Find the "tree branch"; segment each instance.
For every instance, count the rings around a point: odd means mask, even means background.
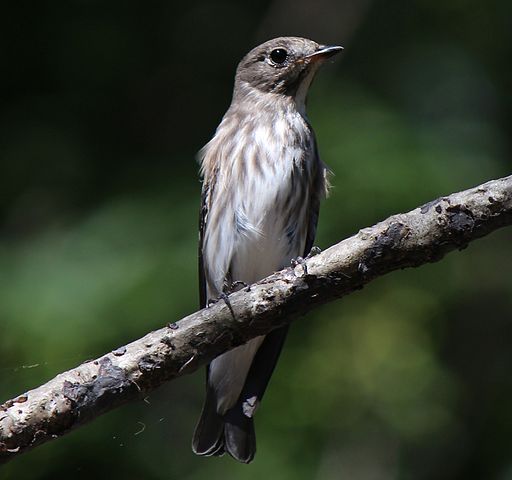
[[[466,248],[468,243],[501,227],[512,224],[512,175],[471,189],[432,201],[405,214],[395,215],[335,245],[306,261],[305,267],[301,265],[278,272],[249,287],[229,296],[229,306],[223,301],[186,317],[125,346],[59,375],[45,384],[4,403],[0,408],[0,463],[56,437],[126,402],[145,396],[164,382],[195,370],[225,351],[289,322],[319,305],[344,296],[359,289],[372,280],[392,271],[438,261],[450,250]]]

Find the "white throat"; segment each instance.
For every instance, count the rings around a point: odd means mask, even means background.
[[[296,107],[298,111],[301,115],[306,116],[306,100],[309,89],[313,79],[319,67],[321,62],[315,62],[315,64],[311,66],[310,70],[307,75],[302,81],[295,95],[295,99]]]

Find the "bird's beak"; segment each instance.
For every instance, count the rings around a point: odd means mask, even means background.
[[[313,53],[307,56],[306,59],[317,60],[324,60],[333,56],[345,49],[341,46],[329,46],[321,45],[319,49]]]

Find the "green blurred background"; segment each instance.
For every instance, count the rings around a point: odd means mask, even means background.
[[[276,0],[263,2],[152,2],[69,0],[65,1],[4,3],[0,10],[1,105],[0,114],[0,392],[2,401],[36,386],[60,372],[139,337],[196,309],[196,230],[200,187],[195,153],[211,136],[229,104],[235,65],[252,46],[278,35],[298,35],[345,46],[345,52],[319,74],[309,97],[309,117],[317,132],[321,155],[334,172],[332,196],[322,206],[317,244],[324,248],[393,213],[407,211],[427,201],[510,173],[512,118],[512,4],[508,1],[447,0],[345,1]],[[198,458],[190,450],[190,438],[203,401],[203,371],[167,384],[143,401],[125,406],[76,431],[20,457],[0,470],[1,479],[107,478],[180,479],[512,479],[512,292],[511,229],[504,229],[435,264],[393,274],[344,299],[321,308],[295,324],[257,419],[258,453],[252,465],[238,465],[229,458]]]

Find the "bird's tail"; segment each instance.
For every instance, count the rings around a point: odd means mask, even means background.
[[[239,402],[223,415],[217,414],[215,394],[211,388],[207,388],[207,393],[202,412],[193,436],[192,447],[194,453],[205,456],[222,455],[226,452],[239,462],[248,463],[253,460],[256,449],[255,429],[253,419],[243,414],[242,406]]]

